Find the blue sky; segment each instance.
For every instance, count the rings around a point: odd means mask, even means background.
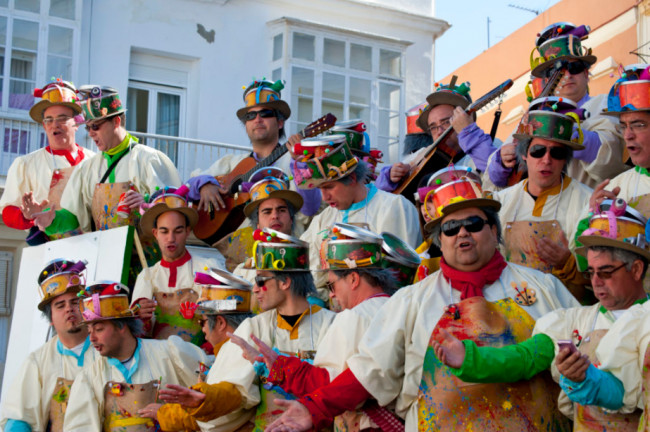
[[[435,65],[435,79],[438,81],[488,48],[487,16],[490,18],[490,45],[494,45],[520,27],[536,17],[534,13],[507,6],[511,4],[530,9],[542,11],[547,9],[560,0],[435,0],[435,16],[452,24],[450,28],[436,42]],[[530,41],[532,50],[534,41]]]

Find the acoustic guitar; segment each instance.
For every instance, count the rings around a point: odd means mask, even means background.
[[[448,147],[444,146],[444,143],[451,134],[454,127],[450,125],[428,149],[421,158],[411,169],[410,173],[393,192],[395,194],[401,194],[415,204],[415,195],[420,179],[425,175],[437,171],[450,163],[454,163],[463,156],[463,152],[456,152]],[[510,78],[468,106],[465,110],[467,114],[471,115],[482,108],[512,87],[513,81]],[[440,157],[442,152],[437,152],[439,148],[446,147],[444,158],[441,163]]]
[[[246,217],[243,211],[244,206],[251,196],[246,192],[242,192],[238,189],[242,183],[248,181],[257,170],[271,165],[288,151],[287,146],[283,144],[276,147],[270,155],[259,161],[250,156],[240,161],[232,171],[225,175],[215,177],[228,193],[222,197],[227,208],[208,212],[199,209],[199,220],[193,231],[196,237],[210,245],[214,244],[234,231],[242,224]],[[335,125],[337,119],[333,114],[329,113],[311,123],[298,133],[303,138],[313,137],[329,129]],[[198,208],[198,203],[193,203],[193,207]]]

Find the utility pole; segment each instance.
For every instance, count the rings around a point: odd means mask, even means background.
[[[490,46],[490,23],[491,21],[488,15],[487,20],[487,47],[489,50]]]

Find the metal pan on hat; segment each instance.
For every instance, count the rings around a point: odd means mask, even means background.
[[[250,290],[252,286],[250,282],[231,273],[220,269],[214,268],[208,268],[208,274],[220,282],[225,286],[234,288],[235,289],[239,289]]]
[[[309,247],[309,243],[299,239],[299,238],[274,230],[270,228],[265,228],[263,231],[276,237],[280,239],[288,241],[297,245],[301,247]]]
[[[625,213],[619,217],[625,218],[629,220],[635,220],[641,222],[645,225],[648,220],[642,213],[628,205],[627,205],[625,209]],[[599,206],[601,212],[607,211],[612,207],[613,200],[607,199],[601,202]]]
[[[338,222],[333,225],[333,228],[336,227],[341,235],[355,239],[361,240],[367,242],[380,243],[384,242],[381,236],[371,231],[361,227],[350,224]]]
[[[382,232],[381,236],[383,240],[382,247],[383,250],[392,260],[404,265],[416,267],[420,264],[421,258],[413,248],[401,239],[391,233],[386,232]]]
[[[265,167],[260,169],[259,169],[253,173],[248,181],[253,184],[258,182],[268,177],[272,177],[277,178],[283,181],[288,182],[289,180],[287,175],[282,169],[275,167]]]
[[[428,186],[440,185],[444,185],[451,182],[457,181],[463,178],[466,178],[475,182],[481,185],[481,177],[469,167],[456,165],[453,165],[439,170],[431,176],[428,182]]]

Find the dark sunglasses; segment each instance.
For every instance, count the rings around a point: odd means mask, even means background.
[[[262,276],[256,276],[255,279],[255,284],[259,287],[260,287],[264,286],[266,282],[270,280],[276,278],[273,276],[264,277]]]
[[[85,125],[86,130],[89,131],[91,130],[97,132],[101,127],[108,119],[104,119],[106,120],[103,120],[88,124]]]
[[[547,147],[541,144],[537,144],[530,147],[529,151],[529,155],[534,158],[538,159],[542,158],[549,150],[551,158],[558,160],[565,160],[568,158],[570,150],[566,147]]]
[[[562,68],[568,71],[572,75],[576,75],[581,73],[585,71],[588,67],[586,63],[580,61],[576,62],[563,62]],[[545,71],[545,77],[548,78],[555,72],[555,68],[550,68]]]
[[[611,279],[614,273],[625,266],[626,264],[624,263],[619,266],[613,269],[609,270],[602,270],[598,271],[588,270],[583,272],[584,276],[590,280],[596,275],[602,280],[606,280]]]
[[[263,109],[265,110],[255,111],[248,111],[244,116],[245,121],[250,121],[256,119],[258,115],[262,118],[269,118],[276,117],[275,111],[270,109]]]
[[[441,231],[445,236],[450,237],[457,235],[459,232],[461,227],[465,227],[466,230],[471,233],[475,233],[479,232],[483,229],[486,224],[490,225],[489,221],[478,216],[472,216],[466,219],[458,220],[452,220],[445,222],[441,225]]]

